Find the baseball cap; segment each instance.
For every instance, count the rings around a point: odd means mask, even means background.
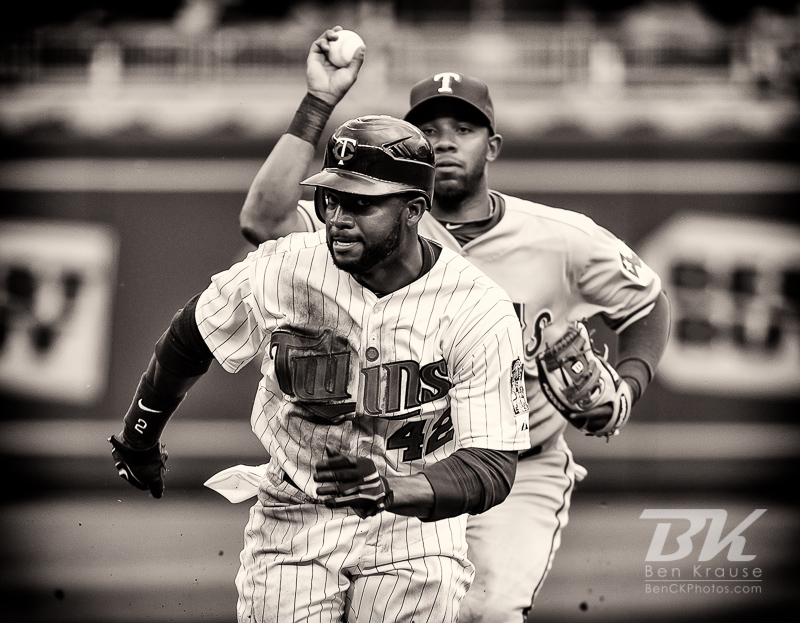
[[[478,79],[455,72],[440,72],[415,84],[411,89],[410,98],[410,108],[403,119],[415,124],[421,123],[431,118],[429,115],[437,103],[444,102],[448,99],[452,102],[466,104],[466,109],[473,113],[477,113],[477,118],[488,126],[493,135],[495,131],[495,122],[493,105],[487,84]]]

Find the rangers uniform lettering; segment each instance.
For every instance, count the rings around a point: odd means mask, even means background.
[[[451,72],[443,72],[435,75],[433,78],[434,81],[441,82],[441,87],[437,90],[441,93],[452,93],[453,91],[450,85],[452,81],[461,82],[462,78],[459,74]]]
[[[661,279],[621,240],[583,215],[534,203],[492,191],[496,203],[504,207],[505,212],[501,221],[493,230],[496,235],[479,237],[465,246],[469,253],[469,260],[509,293],[522,327],[525,371],[524,379],[527,386],[530,411],[531,446],[540,445],[564,429],[567,423],[539,390],[535,358],[552,332],[556,338],[568,323],[601,313],[617,332],[649,312],[661,289]],[[463,249],[440,222],[428,214],[420,223],[420,233],[460,253]],[[550,252],[556,240],[571,252]],[[519,265],[527,266],[529,278],[519,279]]]
[[[528,337],[526,317],[526,307],[525,303],[514,303],[514,307],[520,320],[523,333],[523,339],[525,340],[524,351],[527,358],[533,358],[542,344],[543,334],[545,328],[552,323],[553,319],[552,313],[548,310],[541,311],[534,321],[532,334]]]

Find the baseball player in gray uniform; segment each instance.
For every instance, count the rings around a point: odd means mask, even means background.
[[[436,188],[432,211],[420,220],[420,232],[471,261],[508,292],[518,314],[524,341],[524,376],[530,408],[531,449],[521,453],[515,484],[506,501],[489,512],[467,518],[469,557],[476,567],[475,583],[463,602],[460,620],[505,623],[525,620],[549,571],[567,521],[573,487],[586,471],[576,464],[562,434],[568,422],[541,391],[536,361],[549,346],[558,343],[572,325],[598,315],[618,334],[617,381],[612,398],[588,417],[570,422],[590,434],[613,435],[627,422],[630,410],[650,382],[668,340],[669,307],[658,276],[624,242],[583,215],[526,201],[489,189],[488,166],[500,153],[503,138],[497,134],[492,100],[486,83],[460,73],[443,71],[421,81],[411,89],[411,107],[405,118],[419,127],[431,141],[436,157]],[[314,230],[322,226],[309,202],[302,200],[296,183],[308,170],[317,142],[330,113],[354,83],[365,57],[362,49],[347,67],[338,68],[330,64],[325,55],[338,27],[324,32],[312,45],[307,63],[307,94],[286,133],[280,139],[253,181],[239,218],[243,234],[254,243],[298,230]]]
[[[163,429],[191,386],[217,361],[227,372],[236,372],[257,356],[263,373],[251,415],[251,427],[270,457],[247,525],[237,578],[239,622],[351,621],[456,621],[460,602],[472,581],[473,567],[466,557],[466,514],[484,512],[506,498],[514,479],[518,452],[529,449],[528,408],[524,385],[521,330],[512,304],[503,290],[460,255],[418,235],[417,225],[432,203],[435,161],[430,143],[414,125],[388,116],[366,116],[343,123],[328,140],[323,170],[302,182],[315,188],[315,214],[325,227],[262,244],[242,261],[212,277],[210,285],[178,312],[159,341],[124,419],[123,430],[109,439],[117,472],[136,487],[162,497],[166,455],[161,439]]]

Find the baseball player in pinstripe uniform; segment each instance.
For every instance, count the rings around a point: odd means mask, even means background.
[[[529,448],[528,411],[523,374],[521,328],[505,292],[460,255],[418,235],[416,225],[432,204],[435,156],[426,137],[410,123],[387,116],[367,116],[345,122],[327,143],[324,169],[302,183],[315,187],[315,214],[325,225],[316,232],[294,234],[262,244],[243,261],[213,276],[210,285],[179,311],[158,343],[118,434],[110,438],[115,465],[123,479],[159,498],[163,492],[166,455],[160,437],[170,415],[214,359],[228,372],[236,372],[258,356],[263,375],[251,415],[251,426],[270,456],[245,533],[237,580],[239,622],[350,621],[456,621],[459,604],[473,578],[473,567],[466,557],[466,513],[482,513],[503,500],[512,486],[518,452]]]
[[[433,209],[420,220],[420,232],[473,262],[508,292],[520,319],[524,343],[524,374],[530,409],[531,449],[521,453],[514,487],[504,503],[483,514],[468,517],[467,527],[470,560],[476,565],[475,583],[462,604],[461,621],[509,622],[525,620],[550,569],[567,520],[574,483],[586,474],[575,462],[562,434],[568,422],[541,393],[535,358],[550,344],[556,343],[573,323],[599,315],[618,335],[616,370],[621,378],[613,400],[595,411],[601,425],[614,434],[627,420],[630,406],[637,401],[651,379],[668,340],[669,306],[658,276],[621,240],[583,215],[527,201],[488,189],[488,166],[500,153],[503,138],[496,132],[493,106],[486,83],[455,72],[440,72],[414,85],[407,119],[419,127],[431,141],[436,157],[436,177]],[[244,236],[254,243],[298,230],[313,230],[322,226],[309,203],[302,200],[297,182],[309,167],[318,137],[332,110],[354,83],[364,58],[363,50],[347,68],[332,67],[324,54],[335,29],[327,31],[312,44],[307,73],[308,92],[289,128],[280,139],[254,180],[239,218]],[[266,194],[264,187],[281,191]]]

